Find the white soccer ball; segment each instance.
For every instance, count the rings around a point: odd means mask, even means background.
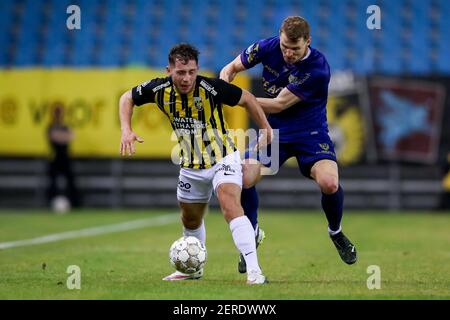
[[[207,253],[205,245],[197,238],[192,236],[183,236],[174,242],[171,246],[169,252],[169,260],[172,266],[177,270],[181,272],[191,274],[196,272],[203,268],[206,262],[207,257]]]
[[[51,204],[53,211],[54,211],[59,214],[63,214],[68,212],[69,210],[70,212],[71,206],[70,201],[64,196],[57,196],[52,200],[52,204]]]

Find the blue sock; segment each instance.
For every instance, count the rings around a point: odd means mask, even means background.
[[[241,199],[241,204],[244,210],[245,215],[247,216],[251,223],[254,229],[256,230],[257,224],[257,212],[259,204],[259,201],[257,192],[255,186],[252,187],[247,189],[242,188]]]
[[[328,224],[329,228],[333,231],[337,231],[340,227],[341,222],[343,214],[343,205],[344,195],[342,187],[341,188],[340,184],[338,190],[333,194],[326,194],[322,193],[322,207],[326,215],[327,221],[328,219]]]

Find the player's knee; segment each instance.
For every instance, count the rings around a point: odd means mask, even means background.
[[[253,179],[255,178],[248,175],[244,175],[243,178],[243,188],[246,189],[253,187],[256,183],[256,179]]]
[[[332,194],[338,191],[339,185],[338,179],[336,177],[329,175],[324,177],[323,177],[318,181],[321,191],[326,194]]]
[[[244,164],[243,167],[243,188],[247,189],[252,187],[260,180],[259,167],[255,167],[255,165]]]
[[[200,217],[188,215],[182,215],[181,220],[182,218],[182,222],[185,228],[193,230],[198,228],[201,224],[202,222],[202,218]]]

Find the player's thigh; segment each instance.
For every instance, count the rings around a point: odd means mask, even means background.
[[[320,187],[321,191],[326,194],[331,194],[335,193],[338,189],[339,185],[339,181],[338,166],[336,162],[332,160],[326,159],[318,161],[312,166],[311,171],[311,177],[317,182]]]
[[[243,188],[249,188],[257,184],[261,179],[263,175],[275,175],[286,160],[294,155],[290,151],[286,144],[279,143],[275,145],[274,143],[260,150],[256,151],[250,148],[244,153],[243,174]]]
[[[245,159],[242,165],[243,177],[243,188],[250,188],[256,184],[260,181],[262,176],[261,173],[262,165],[258,160],[254,159]]]
[[[254,141],[245,152],[244,155],[244,160],[242,165],[243,177],[243,188],[249,188],[253,186],[258,183],[261,178],[261,169],[263,165],[260,160],[260,153],[254,149],[255,143]]]
[[[311,168],[311,177],[316,180],[318,180],[322,179],[327,176],[329,176],[333,177],[336,179],[340,178],[339,177],[338,170],[338,166],[336,162],[332,160],[327,159],[323,159],[314,163]]]
[[[198,228],[201,224],[208,204],[206,203],[192,203],[178,202],[181,210],[181,218],[184,226],[189,229],[193,230]]]
[[[235,217],[243,215],[243,210],[240,204],[240,199],[242,184],[242,167],[239,152],[228,155],[213,167],[214,169],[213,187],[219,201],[222,211],[227,222],[231,221]]]

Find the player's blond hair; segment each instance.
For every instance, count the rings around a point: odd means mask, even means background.
[[[303,17],[297,16],[288,16],[283,22],[280,29],[280,33],[283,32],[290,41],[296,41],[302,38],[305,40],[308,40],[310,36],[310,28],[308,23]]]

